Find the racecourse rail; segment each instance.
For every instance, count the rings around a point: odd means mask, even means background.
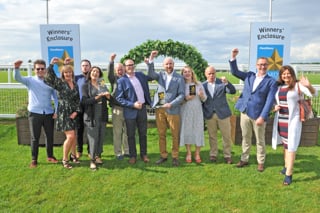
[[[0,72],[7,72],[8,79],[7,83],[0,83],[0,118],[14,118],[16,109],[22,104],[21,100],[27,101],[27,94],[26,92],[21,95],[21,93],[11,93],[12,90],[16,91],[22,89],[26,91],[26,87],[19,83],[12,83],[13,79],[12,72],[13,74],[13,69],[12,65],[0,65]],[[320,64],[291,64],[298,73],[316,73],[320,72]],[[217,72],[226,72],[230,74],[230,68],[228,63],[208,63],[216,68]],[[318,111],[318,117],[320,113],[320,99],[317,91],[317,95],[312,100],[314,110]],[[32,75],[32,63],[28,63],[22,66],[21,65],[21,70],[27,71],[28,75]],[[146,64],[139,64],[136,66],[136,70],[142,71],[146,71]],[[175,63],[175,70],[180,70],[186,64],[182,63]],[[248,64],[239,64],[239,69],[246,71],[248,68]],[[240,91],[242,90],[243,86],[242,82],[239,80],[239,84],[235,84],[236,89]],[[158,70],[162,69],[162,63],[155,63],[155,69]],[[103,72],[107,70],[107,64],[99,64],[98,66],[102,68]],[[154,110],[148,109],[150,119],[154,118]],[[156,88],[156,84],[151,83],[150,88],[153,92]],[[313,85],[318,92],[320,89],[320,85]],[[15,109],[9,108],[13,106],[15,107]],[[10,100],[10,104],[8,103]]]

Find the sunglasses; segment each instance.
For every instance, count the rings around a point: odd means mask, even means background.
[[[41,70],[45,70],[45,68],[36,68],[37,71]]]

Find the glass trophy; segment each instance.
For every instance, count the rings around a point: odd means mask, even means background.
[[[104,79],[102,78],[101,77],[98,81],[98,87],[99,93],[103,93],[108,91],[108,89]]]

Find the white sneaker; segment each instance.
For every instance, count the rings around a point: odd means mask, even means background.
[[[91,161],[90,165],[90,169],[95,170],[96,169],[96,165],[95,162]]]

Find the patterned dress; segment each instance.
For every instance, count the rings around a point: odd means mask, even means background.
[[[278,131],[281,138],[281,142],[282,142],[285,149],[287,149],[288,145],[288,124],[289,112],[287,100],[287,94],[289,90],[287,86],[282,86],[279,90],[278,95],[280,106],[278,121]]]
[[[180,146],[184,146],[186,144],[194,144],[197,146],[204,146],[204,123],[202,107],[202,103],[200,99],[199,95],[197,95],[191,100],[186,101],[182,104],[180,113],[181,117],[181,121],[180,142]],[[197,94],[199,94],[198,93],[201,87],[203,91],[204,91],[203,87],[201,83],[196,85],[193,83],[187,83],[186,82],[185,87],[186,85],[185,94],[190,94],[190,88],[192,88],[191,85],[195,85],[196,93]]]
[[[77,85],[74,81],[74,87],[72,90],[69,86],[68,83],[57,77],[53,69],[53,65],[48,66],[48,72],[46,76],[45,77],[44,82],[56,90],[57,90],[58,94],[58,107],[56,127],[57,131],[61,131],[74,130],[76,129],[77,120],[75,119],[71,119],[70,116],[73,112],[80,112],[80,101],[79,90]]]

